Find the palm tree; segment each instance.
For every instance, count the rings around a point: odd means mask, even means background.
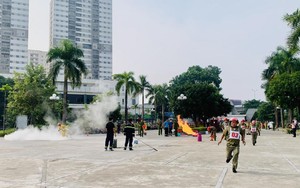
[[[297,51],[295,48],[291,49],[292,48],[288,49],[282,47],[278,47],[276,51],[271,54],[264,62],[270,66],[262,72],[262,79],[266,81],[262,87],[267,89],[267,86],[275,77],[284,73],[292,73],[296,71],[300,71],[300,59],[296,57],[296,53]],[[275,108],[276,126],[278,126],[277,113],[277,108]],[[289,121],[291,120],[292,114],[292,109],[289,109]],[[275,107],[279,105],[275,101],[271,101],[272,103]]]
[[[170,96],[170,92],[169,87],[165,82],[160,88],[159,91],[158,99],[160,103],[162,106],[162,122],[164,122],[164,116],[165,106],[167,105],[168,101],[168,96]]]
[[[263,71],[262,75],[262,79],[267,81],[266,85],[269,81],[270,81],[277,75],[284,73],[291,73],[295,71],[299,71],[300,69],[300,62],[299,58],[295,57],[296,51],[291,49],[286,49],[282,47],[277,47],[276,51],[271,54],[265,61],[266,64],[268,64],[268,68]]]
[[[155,96],[159,96],[157,94],[159,90],[159,85],[153,85],[146,89],[147,91],[146,98],[150,97],[149,98],[149,103],[154,105],[155,113],[155,119],[156,121],[157,114],[157,110],[156,112],[157,106],[157,97]]]
[[[82,74],[87,75],[87,68],[84,61],[80,59],[84,56],[82,50],[73,45],[73,44],[70,40],[66,39],[61,41],[61,45],[59,47],[55,47],[49,50],[47,54],[47,62],[53,63],[51,65],[49,76],[52,80],[54,84],[61,68],[64,70],[64,77],[63,100],[63,111],[62,122],[65,123],[67,116],[67,105],[68,83],[70,79],[72,88],[76,86],[81,86]]]
[[[139,76],[140,81],[138,83],[137,81],[138,89],[139,87],[138,93],[141,93],[142,95],[142,120],[144,120],[144,101],[145,93],[145,89],[150,88],[150,84],[149,83],[146,79],[146,76],[142,75]]]
[[[300,11],[298,8],[296,11],[291,14],[287,14],[284,16],[284,20],[291,26],[292,30],[290,36],[288,36],[287,42],[289,47],[292,49],[298,49],[298,46],[300,34]]]
[[[123,85],[125,86],[125,121],[127,124],[128,116],[127,102],[128,100],[128,94],[134,93],[134,92],[138,91],[138,87],[136,82],[135,81],[134,76],[133,78],[134,73],[130,71],[131,72],[125,72],[121,74],[115,74],[113,75],[113,79],[117,80],[117,84],[116,84],[115,88],[119,96],[120,92],[120,91]]]
[[[153,102],[155,106],[155,111],[157,106],[159,103],[162,107],[162,112],[161,110],[162,116],[162,122],[164,122],[164,113],[165,107],[168,102],[168,98],[167,98],[169,95],[169,88],[167,84],[165,83],[162,85],[154,85],[154,86],[149,88],[148,91],[148,95],[147,93],[146,97],[151,96],[149,99],[149,102]]]

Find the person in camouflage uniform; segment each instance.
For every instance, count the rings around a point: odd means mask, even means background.
[[[138,125],[138,133],[140,136],[141,137],[145,136],[144,135],[144,128],[143,130],[144,121],[141,119],[140,119],[137,125]]]
[[[227,127],[229,126],[229,119],[227,118],[225,118],[223,122],[221,128],[223,132],[226,128]]]
[[[216,136],[218,123],[219,123],[217,119],[218,118],[214,118],[214,116],[210,121],[210,133],[211,133],[210,137],[210,141],[216,141]]]
[[[254,147],[257,141],[257,137],[259,129],[259,123],[258,123],[254,120],[253,120],[250,125],[249,128],[249,129],[251,133],[252,139],[252,143]]]
[[[225,129],[224,130],[221,138],[219,142],[218,141],[218,145],[221,144],[222,140],[226,137],[227,137],[226,154],[226,163],[229,163],[231,159],[233,159],[232,164],[233,164],[232,171],[235,173],[237,173],[236,168],[237,170],[238,164],[238,160],[240,144],[240,138],[245,146],[246,142],[245,141],[245,132],[241,127],[237,126],[238,122],[239,121],[235,118],[233,118],[232,117],[230,126]]]
[[[243,119],[242,121],[241,119],[241,122],[239,126],[244,130],[247,128],[247,124],[244,122],[247,122]]]
[[[162,130],[163,128],[162,123],[160,119],[157,120],[158,130],[158,135],[162,135]]]

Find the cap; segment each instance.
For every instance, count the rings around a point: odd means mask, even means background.
[[[237,122],[238,121],[237,118],[231,118],[231,121],[233,121]]]
[[[245,122],[244,118],[242,121],[241,119],[241,122]]]
[[[226,118],[225,117],[224,121],[228,121],[230,119]]]

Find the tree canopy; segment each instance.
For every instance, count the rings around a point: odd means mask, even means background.
[[[194,119],[201,119],[205,120],[208,118],[215,116],[225,115],[230,112],[232,107],[229,101],[220,94],[221,88],[219,87],[222,81],[220,77],[221,70],[217,67],[213,66],[209,66],[205,68],[201,68],[200,66],[194,66],[189,68],[188,68],[187,72],[185,72],[180,75],[175,77],[171,82],[170,89],[171,93],[170,104],[176,114],[182,114],[183,117],[191,117]],[[177,98],[180,94],[184,94],[188,98],[185,100],[178,100]]]
[[[113,77],[117,82],[116,87],[115,85],[115,89],[119,95],[122,87],[123,85],[125,88],[125,120],[127,124],[128,116],[128,105],[127,107],[128,101],[128,94],[134,93],[139,90],[137,82],[136,82],[134,77],[134,73],[130,71],[131,72],[125,72],[121,74],[114,74]]]
[[[31,64],[26,67],[26,73],[15,73],[14,78],[14,82],[15,84],[13,88],[8,97],[8,104],[7,113],[11,120],[14,121],[17,115],[27,115],[30,124],[45,124],[44,117],[47,111],[47,107],[46,103],[49,102],[49,97],[54,93],[55,89],[51,82],[47,77],[44,69],[41,65],[37,66]]]

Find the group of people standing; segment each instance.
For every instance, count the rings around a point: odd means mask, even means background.
[[[169,119],[165,121],[164,124],[164,131],[166,138],[168,136],[172,136],[173,123],[173,119]]]
[[[166,137],[171,136],[174,134],[176,136],[178,136],[178,130],[179,126],[176,120],[175,121],[171,118],[168,119],[162,124],[160,120],[158,122],[158,135],[162,135],[162,131],[164,128],[164,134]]]
[[[164,135],[167,136],[172,136],[173,134],[173,129],[174,131],[174,135],[178,137],[178,125],[176,121],[174,122],[172,118],[168,118],[162,125],[162,121],[158,121],[158,135],[162,135],[162,134],[164,128]],[[115,137],[116,133],[115,126],[113,122],[113,118],[110,117],[108,122],[106,125],[106,131],[107,135],[105,141],[105,150],[108,150],[113,151],[114,135]],[[126,137],[125,139],[124,150],[126,150],[129,144],[129,150],[133,150],[133,137],[135,137],[135,127],[132,121],[132,119],[129,119],[127,124],[125,125],[124,130],[124,134]],[[145,121],[139,120],[137,124],[136,123],[138,130],[138,134],[141,138],[142,137],[147,134],[146,133],[145,131],[147,128]],[[118,126],[118,133],[120,133],[120,126]]]
[[[127,124],[125,125],[124,130],[124,134],[126,137],[125,139],[124,150],[126,150],[129,144],[129,150],[133,150],[133,137],[135,137],[135,128],[133,122],[132,124],[132,119],[129,119]],[[107,150],[109,145],[109,150],[112,151],[113,151],[113,147],[115,132],[115,126],[113,122],[113,118],[111,117],[109,117],[109,120],[107,124],[106,125],[107,134],[105,142],[105,150]]]

